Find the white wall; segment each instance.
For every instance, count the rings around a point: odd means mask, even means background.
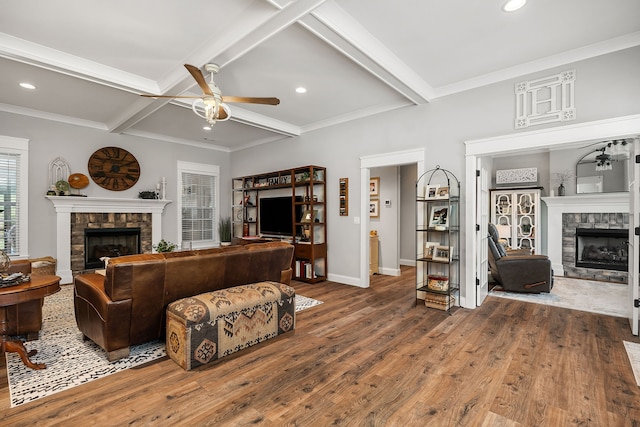
[[[53,204],[45,198],[48,182],[48,164],[57,157],[63,157],[70,166],[70,173],[82,173],[88,176],[88,160],[92,153],[101,147],[114,146],[125,148],[137,158],[141,168],[140,180],[130,189],[116,192],[101,188],[90,179],[90,185],[81,191],[93,197],[110,197],[137,198],[140,191],[155,190],[157,183],[165,176],[167,180],[167,198],[175,202],[168,204],[164,214],[162,237],[175,243],[180,240],[177,229],[176,176],[177,160],[214,164],[221,166],[221,203],[226,209],[230,204],[230,190],[229,154],[200,148],[173,144],[162,141],[124,135],[118,135],[95,129],[70,125],[58,122],[0,112],[0,133],[4,135],[29,139],[29,245],[31,257],[36,257],[56,254],[56,218]]]
[[[426,105],[405,108],[375,116],[307,133],[301,136],[251,148],[229,154],[142,138],[111,134],[104,131],[0,112],[0,135],[31,139],[30,166],[30,246],[33,257],[55,253],[55,218],[51,204],[44,198],[48,163],[57,156],[67,158],[74,172],[87,173],[87,159],[97,149],[111,144],[128,149],[138,158],[142,169],[140,181],[134,188],[117,194],[123,197],[136,197],[139,191],[154,188],[160,177],[166,176],[169,182],[168,197],[175,198],[175,171],[176,159],[221,165],[222,209],[230,210],[230,190],[232,177],[313,164],[327,166],[328,254],[329,274],[359,281],[360,227],[354,220],[359,215],[360,187],[360,157],[370,155],[424,147],[426,152],[425,165],[428,170],[438,165],[450,170],[464,183],[465,159],[464,141],[519,132],[513,126],[515,111],[514,83],[542,77],[572,68],[576,68],[575,103],[578,123],[640,113],[640,46],[629,49],[438,99]],[[349,177],[349,216],[339,217],[338,200],[338,177]],[[165,217],[163,235],[170,240],[177,240],[177,231],[171,228],[177,217],[176,204],[169,204]],[[114,196],[113,192],[102,189],[92,183],[86,192],[95,196]],[[567,122],[531,128],[526,130],[563,126]],[[554,171],[554,159],[550,159],[550,170]],[[465,242],[466,237],[463,229],[460,241]],[[462,201],[467,189],[462,186]]]
[[[414,164],[400,167],[401,192],[400,203],[400,265],[406,265],[415,266],[416,253],[416,237],[415,233],[416,217],[416,208],[415,204],[417,173],[417,166]]]
[[[424,147],[426,152],[425,165],[428,170],[438,165],[450,170],[464,183],[465,159],[464,141],[519,132],[514,129],[515,107],[514,83],[542,77],[572,68],[576,69],[576,98],[577,118],[575,123],[640,113],[640,78],[640,47],[622,51],[548,70],[438,99],[427,105],[408,107],[379,115],[307,133],[298,137],[233,153],[230,164],[234,176],[281,169],[308,164],[316,164],[328,167],[328,247],[329,273],[359,281],[359,225],[354,224],[354,217],[359,215],[360,185],[359,158],[365,156]],[[350,195],[349,217],[338,216],[338,177],[350,177]],[[561,126],[568,122],[553,124],[529,128],[523,131]],[[461,242],[466,240],[466,229],[461,232]],[[463,201],[467,190],[463,186],[461,195]],[[461,212],[465,213],[465,207],[461,205]]]

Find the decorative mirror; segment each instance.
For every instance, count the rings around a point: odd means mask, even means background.
[[[599,193],[624,192],[628,191],[629,147],[627,140],[621,139],[620,140],[606,141],[598,144],[595,149],[584,156],[577,162],[576,169],[576,193],[580,194],[591,193]]]

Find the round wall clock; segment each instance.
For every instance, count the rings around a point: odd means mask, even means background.
[[[89,174],[95,183],[106,189],[114,191],[121,191],[131,188],[138,181],[140,174],[140,167],[138,161],[131,153],[124,149],[117,147],[104,147],[94,152],[89,159],[88,164],[88,168]]]

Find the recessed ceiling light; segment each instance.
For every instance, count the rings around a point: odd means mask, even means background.
[[[209,126],[203,126],[203,128],[202,129],[206,131],[210,131],[213,129]]]
[[[296,92],[300,94],[306,93],[307,91],[307,89],[303,87],[299,87],[295,89]]]
[[[521,8],[526,4],[526,0],[510,0],[505,3],[503,7],[503,11],[508,12],[512,12],[517,10]]]
[[[35,88],[37,87],[32,84],[25,82],[19,84],[20,86],[26,89],[31,89],[29,90],[37,89]]]

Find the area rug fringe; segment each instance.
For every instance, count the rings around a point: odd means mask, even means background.
[[[61,291],[45,299],[43,310],[43,327],[40,333],[40,339],[25,343],[27,350],[37,349],[37,354],[32,357],[32,361],[46,364],[47,368],[43,370],[33,370],[23,365],[18,355],[13,353],[6,354],[6,361],[11,407],[15,407],[58,392],[137,366],[153,361],[166,356],[164,341],[156,341],[130,347],[130,356],[110,363],[106,358],[105,352],[91,340],[83,341],[81,332],[77,329],[74,314],[72,285],[62,285]],[[296,294],[296,313],[322,303],[323,302]]]

